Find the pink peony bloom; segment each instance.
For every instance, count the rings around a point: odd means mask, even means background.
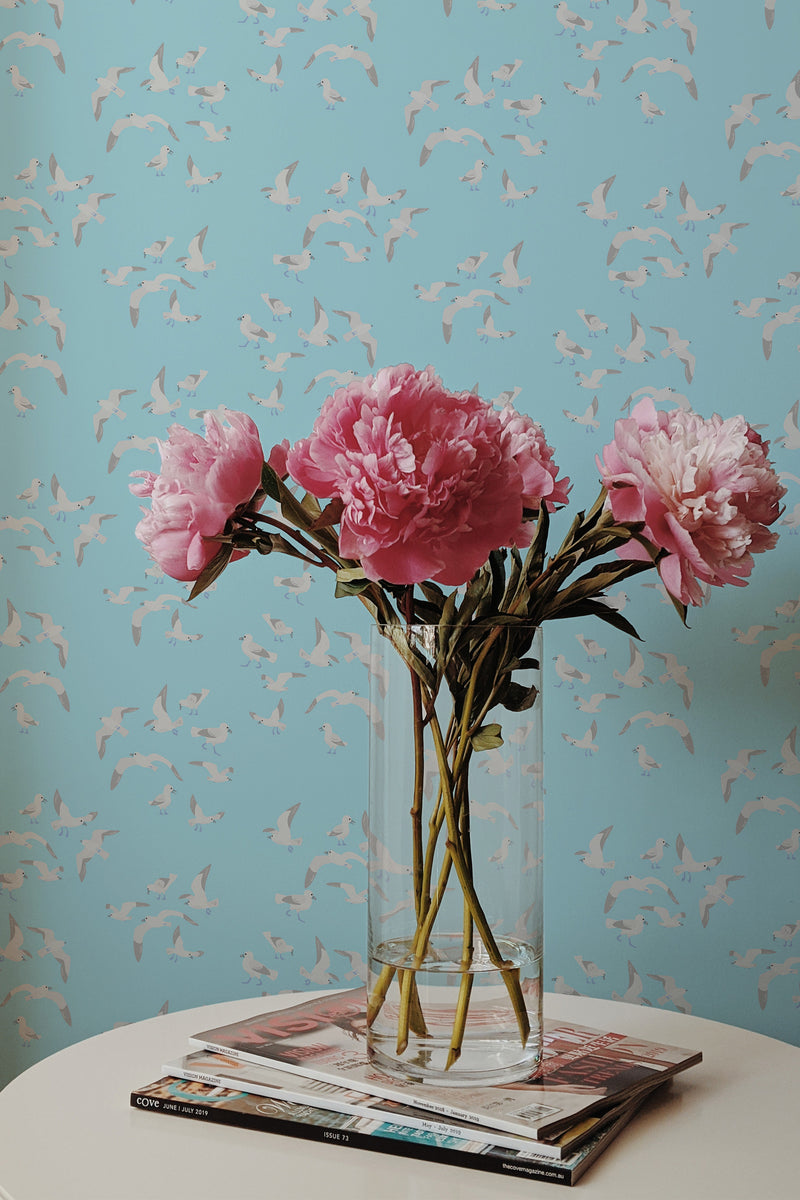
[[[448,586],[464,584],[483,564],[492,550],[524,539],[522,516],[528,485],[548,494],[555,488],[548,468],[534,479],[532,439],[475,394],[448,392],[430,367],[419,371],[406,364],[383,369],[336,392],[326,400],[310,436],[294,444],[286,460],[290,475],[317,498],[341,498],[340,548],[344,556],[360,560],[368,577],[406,585],[429,579]]]
[[[785,493],[767,457],[768,446],[742,416],[723,420],[718,414],[707,420],[684,410],[657,411],[651,398],[645,398],[636,405],[629,419],[616,421],[614,441],[604,448],[602,463],[598,460],[611,511],[618,522],[644,522],[643,535],[667,553],[658,566],[668,592],[685,604],[700,605],[704,596],[699,584],[744,586],[753,566],[753,555],[773,547],[778,536],[766,528],[780,516],[780,501]],[[645,550],[632,540],[623,553],[629,557],[645,557]]]
[[[159,442],[162,464],[161,474],[143,471],[131,473],[142,481],[129,486],[134,495],[151,498],[151,508],[136,527],[136,535],[160,567],[173,578],[183,581],[195,580],[222,545],[215,540],[239,507],[252,505],[260,486],[263,453],[257,428],[251,418],[243,413],[226,411],[225,423],[214,413],[205,417],[205,438],[176,424],[170,428],[168,442]],[[235,550],[231,560],[243,557],[248,551]]]
[[[553,450],[546,442],[543,429],[527,415],[519,413],[511,407],[505,407],[499,413],[504,441],[508,452],[514,459],[521,472],[523,487],[523,503],[526,508],[537,511],[543,499],[549,511],[553,511],[556,505],[567,505],[570,482],[568,478],[557,479],[558,469],[553,460]]]

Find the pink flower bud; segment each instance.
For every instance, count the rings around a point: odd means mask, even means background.
[[[273,446],[268,458],[268,465],[282,478],[287,475],[287,456],[290,445],[288,439],[284,438],[280,443]]]

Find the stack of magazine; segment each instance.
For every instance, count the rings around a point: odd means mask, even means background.
[[[478,1087],[421,1085],[396,1079],[372,1067],[366,1052],[366,992],[363,987],[319,997],[199,1033],[189,1038],[189,1053],[161,1065],[162,1077],[131,1092],[131,1106],[150,1113],[180,1116],[491,1171],[573,1185],[655,1090],[678,1073],[702,1061],[699,1052],[556,1020],[546,1020],[542,1063],[534,1075],[521,1083]]]

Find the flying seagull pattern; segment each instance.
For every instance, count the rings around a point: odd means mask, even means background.
[[[253,555],[187,610],[188,586],[164,577],[132,538],[141,510],[128,491],[128,471],[159,471],[159,446],[175,421],[201,432],[205,413],[227,406],[253,416],[265,447],[306,435],[327,394],[391,362],[431,363],[454,390],[474,391],[540,421],[573,488],[566,522],[591,492],[596,456],[639,399],[722,418],[748,413],[788,488],[776,550],[755,565],[752,587],[709,594],[684,633],[664,592],[633,577],[606,599],[623,627],[549,629],[542,696],[549,730],[544,748],[509,735],[500,749],[476,754],[481,783],[519,778],[538,817],[543,760],[550,845],[544,866],[581,916],[547,972],[566,988],[708,1014],[723,977],[732,1021],[795,1040],[797,976],[759,975],[794,952],[772,934],[797,922],[799,625],[800,433],[798,429],[800,73],[787,48],[800,43],[800,7],[784,1],[746,5],[733,23],[684,0],[529,5],[491,0],[204,5],[125,3],[86,40],[75,0],[0,5],[0,62],[15,134],[0,178],[0,399],[6,454],[0,480],[0,726],[11,779],[0,800],[0,1024],[12,1071],[102,1027],[198,1002],[199,969],[239,991],[245,952],[279,974],[260,976],[266,990],[302,989],[358,969],[367,887],[410,884],[406,859],[360,835],[368,738],[392,742],[378,709],[382,679],[361,606],[335,600],[324,573]],[[474,797],[472,825],[495,830],[493,855],[522,820],[500,795],[497,809]],[[99,994],[81,947],[105,945],[121,986]],[[732,948],[765,947],[748,970],[729,970]],[[144,907],[164,922],[130,946]],[[262,942],[264,929],[288,951],[278,960]],[[207,863],[214,890],[192,891]],[[146,890],[157,879],[173,880],[165,898]]]

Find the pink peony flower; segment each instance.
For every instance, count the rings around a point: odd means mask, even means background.
[[[368,578],[406,584],[429,579],[451,587],[468,581],[493,549],[525,540],[522,513],[529,486],[540,495],[554,492],[554,479],[549,469],[534,470],[534,439],[527,428],[516,426],[473,393],[449,393],[430,367],[419,371],[406,364],[383,369],[336,392],[326,400],[310,436],[295,443],[286,460],[290,475],[317,498],[339,497],[343,504],[339,545],[344,556],[360,560]]]
[[[141,482],[129,485],[134,495],[151,498],[151,508],[136,527],[136,536],[144,544],[151,556],[168,575],[182,581],[194,580],[219,550],[221,543],[215,540],[239,507],[252,505],[260,486],[263,453],[257,428],[251,418],[243,413],[226,411],[225,423],[214,413],[205,417],[205,437],[176,424],[170,428],[168,442],[159,442],[162,464],[161,474],[144,471],[132,472]],[[249,551],[235,550],[231,560],[243,557]]]
[[[699,605],[704,597],[699,583],[721,586],[727,583],[744,586],[753,566],[753,555],[773,547],[778,537],[766,528],[780,516],[780,501],[785,493],[767,457],[768,446],[741,415],[724,420],[718,414],[707,420],[684,410],[657,411],[651,398],[645,398],[635,407],[629,419],[616,421],[614,441],[604,448],[600,471],[608,496],[607,504],[617,521],[644,523],[643,535],[667,553],[658,566],[667,590],[683,603]],[[633,540],[623,552],[627,557],[644,558],[647,552]]]
[[[549,511],[553,511],[556,505],[567,505],[570,482],[569,478],[557,479],[558,469],[553,460],[553,450],[546,442],[543,429],[527,415],[519,413],[511,407],[505,407],[499,413],[506,449],[514,459],[521,472],[523,487],[523,503],[526,508],[537,511],[543,499]]]

